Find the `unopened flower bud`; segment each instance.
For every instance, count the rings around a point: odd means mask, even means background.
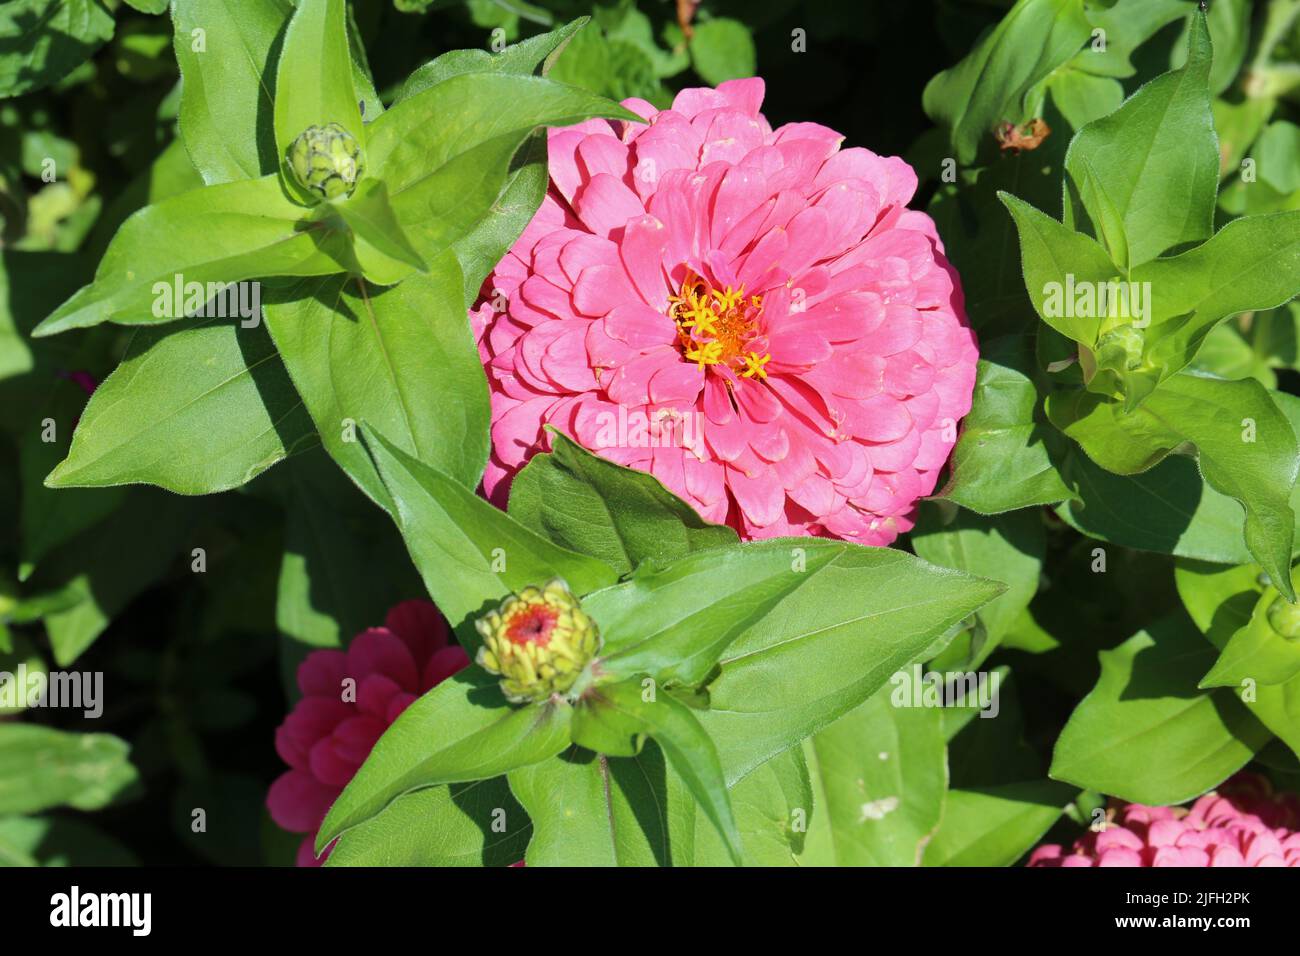
[[[1144,345],[1144,334],[1133,325],[1129,324],[1114,329],[1104,334],[1100,339],[1097,346],[1098,364],[1103,367],[1133,371],[1141,367]]]
[[[484,643],[477,653],[477,663],[486,670],[501,677],[500,685],[507,698],[513,702],[542,701],[554,695],[567,693],[600,649],[601,643],[597,627],[560,579],[556,579],[541,588],[529,587],[505,599],[497,610],[487,613],[475,623]]]
[[[1300,605],[1289,603],[1285,597],[1278,596],[1271,604],[1267,610],[1267,618],[1270,626],[1275,632],[1288,641],[1295,641],[1300,640]]]
[[[325,199],[350,196],[365,168],[363,151],[358,141],[338,123],[330,123],[324,126],[310,126],[293,141],[287,155],[289,164],[298,182],[305,188]]]

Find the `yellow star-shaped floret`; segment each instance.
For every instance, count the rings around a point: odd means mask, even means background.
[[[718,364],[722,349],[721,344],[716,342],[701,343],[699,347],[686,353],[687,360],[698,362],[698,368],[702,371],[706,365]]]
[[[746,369],[742,373],[742,377],[750,378],[756,375],[761,379],[766,379],[768,375],[764,367],[771,359],[770,353],[766,353],[760,356],[755,352],[751,351],[745,358]]]

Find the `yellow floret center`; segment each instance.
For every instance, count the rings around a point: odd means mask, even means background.
[[[669,296],[669,315],[677,325],[678,345],[684,357],[703,370],[708,366],[725,366],[747,378],[765,379],[768,374],[765,367],[772,357],[767,350],[756,346],[760,333],[758,320],[763,310],[762,295],[746,296],[744,285],[735,290],[729,285],[719,290],[695,273],[688,271],[678,294]]]

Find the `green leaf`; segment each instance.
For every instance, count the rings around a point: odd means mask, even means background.
[[[984,631],[983,649],[972,648],[972,660],[965,666],[974,667],[988,655],[1036,594],[1046,548],[1046,530],[1040,514],[1028,509],[996,516],[983,516],[948,506],[947,513],[934,503],[924,503],[921,508],[917,524],[910,537],[917,556],[936,565],[967,572],[1006,584],[1008,590],[976,612]]]
[[[497,54],[478,49],[454,50],[443,54],[412,72],[405,81],[397,98],[398,102],[409,98],[453,76],[465,73],[494,72],[519,75],[546,74],[571,40],[589,21],[590,17],[580,17],[554,30],[508,46]]]
[[[614,570],[598,560],[560,548],[521,525],[452,478],[412,458],[379,433],[366,430],[367,446],[394,504],[393,515],[432,598],[465,643],[477,642],[471,619],[506,596],[530,585],[539,585],[556,576],[563,578],[573,593],[582,596],[616,581]]]
[[[1275,109],[1277,101],[1268,97],[1247,97],[1239,103],[1234,103],[1222,98],[1216,98],[1212,105],[1215,127],[1220,145],[1220,176],[1221,180],[1240,170],[1242,161],[1257,140]],[[1224,200],[1224,192],[1220,193],[1220,205]]]
[[[807,578],[846,552],[846,544],[796,539],[776,539],[693,553],[664,567],[642,566],[631,580],[591,595],[583,605],[599,626],[603,642],[600,670],[614,680],[646,673],[661,683],[698,684],[709,674],[728,645],[742,633],[772,615],[784,615],[783,602],[806,582]]]
[[[125,867],[140,866],[140,861],[119,841],[81,820],[53,815],[32,817],[19,816],[0,818],[0,866],[104,866]]]
[[[427,272],[428,267],[403,232],[389,204],[386,187],[382,180],[364,180],[352,197],[331,206],[352,230],[354,237],[354,251],[362,273],[366,278],[380,285],[392,285],[411,274],[412,270]]]
[[[981,514],[995,514],[1032,506],[1055,503],[1071,497],[1071,490],[1058,472],[1056,463],[1063,460],[1067,444],[1043,415],[1032,339],[1025,336],[1009,336],[982,343],[972,405],[952,455],[950,480],[938,495]]]
[[[324,275],[341,271],[342,237],[321,224],[303,223],[303,209],[286,197],[276,176],[195,189],[138,211],[122,225],[99,264],[94,282],[78,291],[33,331],[39,337],[109,321],[125,324],[158,324],[181,318],[203,306],[216,291],[208,283],[235,283],[260,277]],[[181,284],[183,301],[176,301],[176,285]]]
[[[563,547],[600,558],[622,576],[646,560],[667,561],[695,552],[736,543],[737,535],[728,527],[706,523],[690,506],[671,493],[652,475],[616,464],[591,453],[555,429],[550,430],[551,453],[535,455],[515,477],[510,487],[509,514],[522,524],[538,530]]]
[[[1249,39],[1252,0],[1216,0],[1208,8],[1208,27],[1214,50],[1214,56],[1209,81],[1210,91],[1215,94],[1223,93],[1238,76],[1245,57]],[[1193,15],[1173,48],[1170,60],[1173,69],[1183,66],[1187,58],[1186,42],[1188,33],[1196,21]]]
[[[461,294],[461,280],[455,259],[445,254],[430,262],[428,275],[413,275],[397,286],[381,289],[341,276],[306,281],[276,292],[265,308],[266,323],[280,355],[330,454],[373,501],[386,505],[388,498],[356,431],[363,420],[387,435],[402,448],[467,485],[477,484],[488,456],[490,407],[486,379],[472,338]],[[427,400],[430,395],[444,396],[438,403]]]
[[[917,866],[930,839],[940,823],[948,777],[942,710],[935,708],[895,707],[891,701],[891,688],[885,687],[859,706],[813,736],[804,745],[813,786],[814,809],[805,849],[799,860],[804,865],[847,866]]]
[[[1175,581],[1179,595],[1195,624],[1217,645],[1223,643],[1238,629],[1248,622],[1263,587],[1258,580],[1261,572],[1257,565],[1243,564],[1234,567],[1194,560],[1177,560],[1175,564]],[[1211,633],[1218,635],[1222,640],[1215,640]]]
[[[364,146],[366,141],[348,44],[345,0],[297,0],[297,5],[286,32],[277,67],[274,103],[274,125],[277,156],[290,189],[299,189],[285,157],[293,141],[309,127],[338,123]]]
[[[1264,587],[1260,582],[1260,569],[1252,564],[1226,568],[1220,566],[1180,560],[1175,565],[1175,579],[1179,593],[1189,613],[1208,641],[1222,652],[1233,634],[1249,624]],[[1236,687],[1237,697],[1259,720],[1296,754],[1300,755],[1300,675],[1280,685],[1253,685]]]
[[[756,56],[754,43],[748,28],[738,20],[720,17],[696,24],[688,45],[692,63],[696,71],[708,85],[715,86],[727,80],[754,76],[756,72]]]
[[[128,759],[129,748],[125,741],[108,734],[75,734],[33,724],[0,723],[0,814],[27,814],[58,806],[69,806],[82,810],[98,810],[123,794],[137,782],[138,774]]]
[[[1244,532],[1247,548],[1274,578],[1282,581],[1288,598],[1294,597],[1287,574],[1295,535],[1294,518],[1289,499],[1300,468],[1300,454],[1291,425],[1263,387],[1253,380],[1226,381],[1185,373],[1166,380],[1132,413],[1123,413],[1121,404],[1081,390],[1054,393],[1047,401],[1047,413],[1054,424],[1081,445],[1090,458],[1109,471],[1129,475],[1143,472],[1191,442],[1202,474],[1210,486],[1242,503],[1246,516]]]
[[[1083,309],[1081,315],[1070,315],[1071,290],[1076,287],[1096,288],[1118,279],[1118,270],[1107,253],[1097,241],[1082,233],[1070,229],[1014,196],[1004,193],[999,196],[1015,221],[1018,229],[1026,289],[1035,309],[1044,322],[1069,339],[1091,347],[1097,340],[1103,319],[1098,308]]]
[[[1124,98],[1123,87],[1117,80],[1066,67],[1057,71],[1049,79],[1048,88],[1057,107],[1072,127],[1077,130],[1094,121],[1115,111],[1121,104]],[[1087,56],[1085,51],[1078,56]]]
[[[98,0],[14,0],[0,6],[0,98],[16,96],[51,85],[61,79],[86,60],[114,34],[113,14]]]
[[[349,831],[335,844],[326,866],[393,866],[410,867],[475,866],[508,866],[523,859],[532,829],[528,816],[512,796],[504,776],[486,780],[426,788],[398,797],[387,809]],[[554,764],[548,760],[538,766]]]
[[[1239,563],[1252,561],[1243,537],[1243,513],[1239,503],[1209,486],[1200,475],[1193,459],[1173,454],[1149,470],[1129,476],[1114,474],[1095,464],[1080,451],[1071,450],[1063,471],[1074,487],[1076,500],[1064,503],[1056,509],[1059,516],[1077,530],[1089,536],[1126,547],[1221,563]],[[1292,492],[1292,505],[1299,503],[1296,491]]]
[[[1269,611],[1280,598],[1277,588],[1264,588],[1254,606],[1249,620],[1233,633],[1216,662],[1199,684],[1201,688],[1220,687],[1236,687],[1251,682],[1267,686],[1286,684],[1300,673],[1300,643],[1279,633],[1270,623]],[[1298,575],[1292,571],[1293,582]]]
[[[404,793],[440,784],[488,780],[514,769],[553,757],[569,745],[569,728],[572,709],[566,702],[555,701],[518,708],[508,704],[498,688],[496,678],[473,665],[446,680],[410,705],[383,735],[324,819],[316,840],[317,853],[344,832],[374,817]]]
[[[1082,128],[1072,140],[1064,166],[1079,188],[1087,211],[1098,228],[1115,214],[1121,220],[1128,255],[1116,263],[1125,269],[1137,266],[1180,244],[1208,238],[1212,234],[1219,167],[1218,143],[1215,137],[1208,84],[1213,54],[1204,13],[1194,14],[1189,41],[1190,58],[1184,68],[1162,75],[1144,86],[1113,113]]]
[[[932,566],[901,551],[799,540],[791,547],[805,550],[805,561],[818,546],[839,549],[828,561],[810,562],[802,585],[780,605],[779,613],[769,615],[730,645],[720,660],[721,673],[709,686],[710,708],[699,716],[717,746],[730,784],[863,702],[885,684],[890,675],[917,658],[942,634],[1002,592],[1003,584]]]
[[[725,843],[733,863],[740,865],[743,859],[743,849],[732,811],[718,754],[713,742],[693,712],[670,694],[651,691],[649,701],[640,681],[633,680],[621,683],[603,684],[588,691],[574,715],[573,726],[574,743],[591,747],[593,741],[602,743],[613,736],[622,736],[625,743],[635,739],[628,750],[620,749],[618,754],[634,754],[640,751],[642,737],[649,736],[660,746],[674,771],[679,775]]]
[[[1159,369],[1162,381],[1186,366],[1195,356],[1206,336],[1221,320],[1238,313],[1279,307],[1300,293],[1300,210],[1233,220],[1207,242],[1178,256],[1157,260],[1133,270],[1131,281],[1151,283],[1151,328],[1144,333],[1149,341],[1145,351],[1147,363]]]
[[[974,161],[982,143],[992,145],[994,127],[1004,121],[1018,123],[1034,117],[1024,115],[1026,94],[1057,68],[1071,59],[1089,36],[1090,29],[1082,0],[1019,0],[960,63],[934,77],[925,88],[923,98],[925,113],[947,130],[959,163],[966,166]]]
[[[634,114],[601,97],[539,77],[490,73],[454,75],[400,102],[370,125],[367,158],[370,174],[386,180],[393,209],[419,254],[430,261],[441,251],[471,234],[498,200],[508,180],[512,158],[534,131],[543,126],[566,126],[594,117],[640,121]]]
[[[1272,736],[1228,691],[1201,692],[1195,686],[1215,658],[1215,651],[1201,640],[1190,620],[1180,614],[1164,617],[1111,651],[1101,652],[1101,675],[1095,687],[1075,709],[1055,745],[1051,777],[1134,802],[1159,805],[1182,803],[1209,790],[1243,766]]]
[[[94,487],[135,483],[153,484],[181,494],[208,494],[241,486],[277,462],[316,441],[311,424],[260,321],[260,310],[252,318],[259,324],[247,329],[241,321],[209,320],[199,325],[171,331],[138,331],[120,366],[96,389],[80,421],[68,455],[46,480],[50,487]]]
[[[294,8],[289,0],[241,0],[236,5],[223,0],[180,0],[172,5],[175,53],[183,78],[179,116],[180,135],[196,168],[207,185],[261,177],[276,172],[281,161],[275,143],[273,112],[277,43]]]
[[[6,609],[0,617],[0,628],[7,643],[0,645],[0,674],[6,675],[0,679],[0,719],[24,712],[28,708],[27,684],[21,683],[16,675],[20,673],[19,668],[23,668],[29,683],[34,677],[48,679],[48,668],[43,659],[32,643],[20,634],[15,635],[9,631],[8,624],[17,617],[13,612],[25,610],[20,607]],[[13,600],[6,594],[0,602],[7,605]]]
[[[502,192],[490,209],[469,232],[453,243],[453,249],[464,273],[466,305],[473,304],[486,277],[523,232],[543,200],[548,183],[545,131],[538,131],[531,136],[515,155]],[[583,17],[555,30],[509,46],[499,53],[490,54],[482,50],[457,50],[446,53],[413,72],[403,85],[398,103],[454,75],[477,72],[493,72],[528,75],[536,73],[545,76],[577,32],[589,21]]]
[[[806,844],[807,825],[810,815],[816,823],[812,785],[802,749],[791,748],[768,761],[728,789],[728,793],[744,848],[745,866],[787,867],[806,862],[799,856]],[[691,866],[726,866],[731,860],[719,833],[703,819],[703,809],[696,808],[697,821]]]
[[[611,758],[574,746],[559,757],[512,770],[508,776],[512,791],[535,825],[526,858],[528,866],[668,866],[688,850],[694,819],[694,801],[684,800],[681,793],[670,794],[667,766],[661,749],[651,741],[636,756]]]
[[[924,861],[925,866],[979,867],[1012,865],[1032,847],[1060,817],[1076,791],[1065,785],[1048,779],[969,789],[955,789],[948,792],[941,824],[925,850]]]
[[[1132,54],[1144,43],[1169,23],[1189,15],[1194,8],[1193,0],[1119,0],[1109,5],[1097,4],[1088,10],[1088,16],[1094,28],[1102,30],[1105,42],[1099,47],[1091,43],[1078,53],[1071,62],[1071,67],[1099,76],[1121,78],[1132,77],[1138,71],[1131,61]]]

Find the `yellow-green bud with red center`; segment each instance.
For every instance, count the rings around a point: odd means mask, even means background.
[[[325,199],[350,196],[365,170],[364,154],[360,142],[340,124],[332,122],[324,126],[311,125],[292,142],[287,153],[288,163],[298,183],[308,190]]]
[[[475,661],[484,669],[501,677],[500,686],[506,697],[516,703],[539,701],[568,693],[602,646],[598,629],[562,580],[556,579],[540,588],[531,586],[506,598],[497,609],[476,620],[476,628],[483,640]]]

